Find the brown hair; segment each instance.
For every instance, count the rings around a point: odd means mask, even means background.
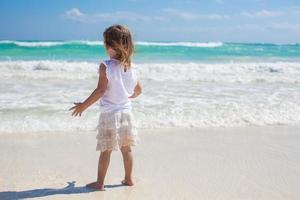
[[[106,29],[103,34],[104,42],[104,44],[112,49],[116,52],[116,59],[118,59],[124,66],[129,68],[131,65],[131,57],[133,53],[134,49],[134,47],[132,37],[130,31],[128,27],[121,25],[117,24],[112,26],[111,26]]]

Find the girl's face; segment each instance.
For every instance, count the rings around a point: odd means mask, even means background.
[[[106,52],[110,57],[114,58],[116,56],[116,52],[111,48],[109,46],[105,45]]]

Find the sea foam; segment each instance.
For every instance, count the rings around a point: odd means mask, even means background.
[[[299,81],[300,73],[300,62],[254,62],[194,63],[135,63],[144,93],[137,99],[133,100],[133,111],[139,128],[192,127],[225,127],[259,125],[300,125],[300,85]],[[97,84],[99,63],[87,62],[52,61],[45,60],[41,61],[0,61],[0,97],[1,101],[0,108],[0,132],[32,132],[79,131],[94,130],[97,124],[99,113],[98,105],[93,106],[85,112],[81,118],[73,118],[68,110],[74,102],[83,101],[95,88]]]
[[[284,62],[281,61],[277,62],[234,62],[212,63],[197,63],[193,62],[179,63],[135,63],[141,79],[145,80],[166,81],[188,81],[211,82],[226,82],[247,83],[251,82],[290,83],[299,83],[300,71],[300,62]],[[2,77],[37,79],[43,79],[45,78],[73,80],[80,79],[87,79],[96,78],[99,65],[99,63],[91,62],[52,61],[48,60],[44,60],[40,61],[0,61],[0,72]]]

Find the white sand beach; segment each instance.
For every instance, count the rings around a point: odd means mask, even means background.
[[[0,200],[25,198],[46,199],[166,199],[224,199],[228,200],[241,199],[249,199],[296,200],[300,199],[300,128],[288,126],[267,126],[263,127],[227,128],[193,129],[167,129],[139,130],[141,140],[139,146],[133,147],[134,155],[134,174],[135,186],[131,187],[120,185],[124,173],[121,152],[113,152],[106,179],[106,191],[94,191],[84,188],[85,184],[95,180],[98,157],[99,153],[95,151],[95,132],[91,132],[26,134],[0,134]]]

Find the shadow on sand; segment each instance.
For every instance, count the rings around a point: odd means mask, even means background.
[[[22,191],[8,191],[0,192],[0,199],[3,200],[8,200],[23,199],[30,198],[43,197],[52,195],[63,194],[71,194],[88,193],[98,191],[85,187],[86,186],[76,187],[75,185],[75,181],[71,182],[68,182],[68,186],[65,187],[60,189],[49,188],[37,189]],[[115,184],[113,185],[105,185],[105,188],[112,188],[126,186],[122,184]]]

